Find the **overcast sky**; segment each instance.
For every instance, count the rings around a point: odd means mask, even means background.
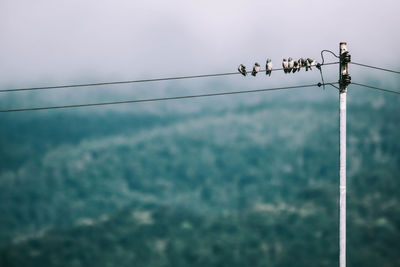
[[[283,57],[314,57],[319,59],[321,49],[330,49],[337,52],[339,41],[347,41],[354,60],[397,69],[400,57],[399,16],[400,5],[398,0],[362,1],[331,0],[255,1],[204,1],[172,0],[168,1],[80,0],[0,0],[0,87],[31,86],[81,81],[100,81],[157,77],[162,76],[234,71],[241,62],[250,67],[256,61],[264,64],[266,58],[271,57],[276,66],[280,65]]]

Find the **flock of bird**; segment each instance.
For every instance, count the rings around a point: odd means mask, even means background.
[[[314,59],[308,58],[307,59],[301,58],[299,60],[295,61],[290,57],[288,59],[284,58],[282,64],[283,69],[284,73],[292,73],[299,72],[302,67],[304,67],[308,72],[308,70],[312,70],[312,66],[316,66],[319,70],[320,64],[315,61]],[[267,59],[266,61],[266,65],[265,72],[266,70],[266,75],[271,76],[271,74],[273,66],[271,59]],[[261,69],[260,64],[256,62],[253,67],[253,69],[251,73],[252,76],[256,76],[256,75],[260,70]],[[247,76],[246,66],[242,64],[240,64],[238,68],[239,74],[240,72],[243,76]]]

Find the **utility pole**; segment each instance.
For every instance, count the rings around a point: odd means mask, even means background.
[[[350,55],[347,49],[347,43],[341,41],[340,46],[340,54],[339,91],[339,144],[340,142],[339,151],[339,180],[340,178],[339,187],[339,267],[346,267],[346,116],[347,94],[347,86],[351,83],[351,78],[349,74],[348,65],[350,61]]]

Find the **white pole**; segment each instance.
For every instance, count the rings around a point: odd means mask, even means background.
[[[348,63],[343,64],[341,59],[340,68],[340,76],[339,107],[339,132],[340,139],[339,158],[339,174],[340,178],[339,189],[340,194],[339,197],[339,265],[341,267],[346,267],[346,119],[347,85],[344,80],[348,74]],[[347,44],[343,42],[340,45],[340,55],[344,54],[347,50]]]

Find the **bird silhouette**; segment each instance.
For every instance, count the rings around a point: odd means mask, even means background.
[[[271,75],[271,74],[273,66],[271,59],[268,58],[266,62],[266,75],[272,76]]]
[[[292,58],[290,57],[289,56],[288,63],[288,73],[289,73],[293,70],[294,64],[294,62]]]
[[[292,72],[295,73],[297,71],[299,71],[299,65],[298,61],[294,61],[294,64]]]
[[[284,58],[282,64],[282,68],[283,66],[284,73],[288,73],[288,63],[287,59]]]
[[[246,76],[247,75],[246,66],[242,64],[240,64],[238,68],[239,73],[240,73],[244,76]]]
[[[256,76],[256,74],[260,71],[260,67],[259,63],[256,62],[254,66],[251,74],[253,75],[251,76]]]

